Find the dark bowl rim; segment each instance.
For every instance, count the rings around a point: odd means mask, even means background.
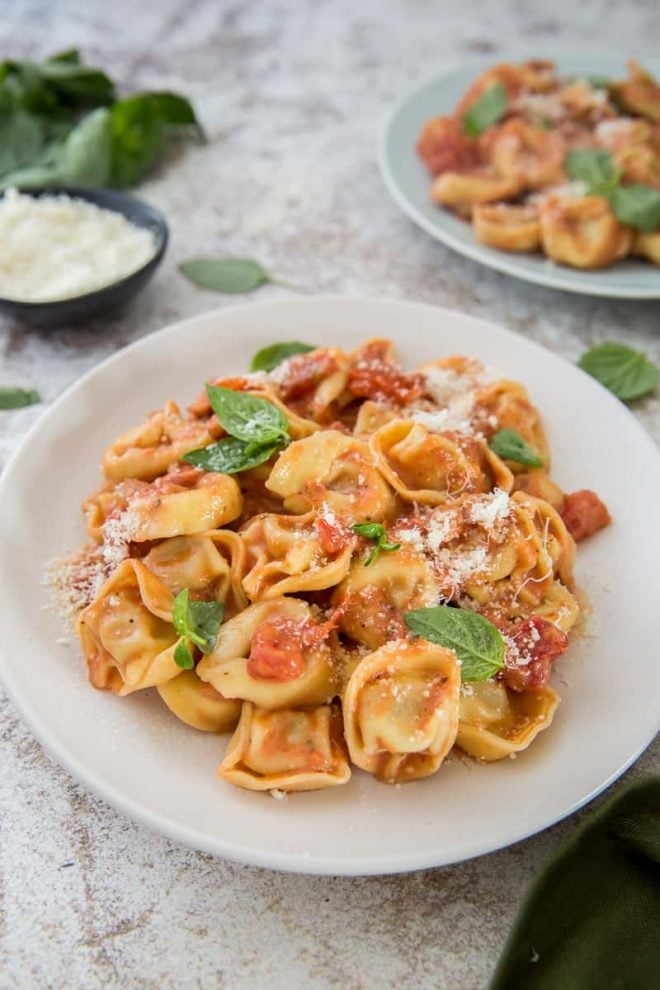
[[[75,186],[58,186],[22,187],[18,185],[14,188],[20,193],[39,198],[45,195],[63,195],[84,200],[100,207],[122,215],[132,223],[131,217],[120,207],[134,204],[154,223],[153,231],[158,241],[155,253],[139,268],[131,272],[122,278],[85,293],[63,299],[47,300],[39,302],[26,301],[0,296],[0,307],[10,308],[16,313],[23,312],[30,313],[42,312],[46,309],[54,310],[85,300],[92,301],[101,300],[106,293],[128,284],[134,279],[156,268],[162,259],[169,242],[169,227],[163,213],[155,207],[140,198],[116,189]],[[0,189],[0,201],[4,198],[9,188]]]

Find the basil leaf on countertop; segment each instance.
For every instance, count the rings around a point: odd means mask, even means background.
[[[39,394],[36,390],[13,387],[0,387],[0,410],[8,410],[20,408],[40,403],[41,399]]]
[[[535,467],[542,467],[545,463],[537,452],[517,431],[508,428],[504,428],[497,431],[493,436],[489,445],[492,451],[500,458]]]
[[[429,641],[455,651],[461,665],[461,680],[466,681],[483,681],[493,676],[504,666],[505,646],[501,633],[492,623],[483,616],[469,610],[447,606],[437,606],[404,612],[404,619],[409,629],[415,634]]]
[[[279,408],[267,400],[220,386],[207,385],[206,390],[212,407],[223,429],[232,436],[249,443],[255,442],[260,444],[282,439],[288,440],[288,421]]]
[[[233,474],[258,466],[268,460],[276,452],[282,449],[284,442],[279,439],[260,444],[253,441],[246,441],[233,437],[229,437],[203,448],[199,448],[184,455],[183,460],[209,472]]]
[[[464,131],[469,137],[478,137],[490,126],[496,123],[505,113],[507,105],[507,94],[503,85],[496,82],[483,92],[477,99],[464,113],[462,119]]]
[[[298,354],[310,352],[318,348],[301,342],[294,341],[273,344],[258,351],[253,357],[250,368],[251,372],[258,371],[263,371],[270,372],[284,361],[293,356]]]
[[[400,549],[401,543],[389,543],[387,540],[387,533],[384,526],[380,523],[376,522],[365,522],[356,524],[351,527],[354,532],[370,540],[376,541],[376,545],[365,562],[365,567],[370,565],[376,558],[381,551],[390,552]]]
[[[578,361],[578,366],[598,381],[622,401],[630,401],[640,398],[654,390],[660,377],[658,367],[641,352],[622,344],[614,342],[608,342],[588,350]]]
[[[190,280],[201,287],[225,294],[243,294],[253,291],[262,285],[274,281],[262,266],[256,260],[245,258],[197,258],[182,263],[178,269]]]

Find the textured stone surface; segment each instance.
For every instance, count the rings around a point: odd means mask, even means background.
[[[303,292],[386,294],[453,306],[493,319],[572,359],[588,345],[610,338],[626,340],[659,359],[658,304],[598,301],[535,288],[488,271],[453,254],[414,228],[385,195],[373,160],[377,134],[391,103],[424,78],[481,54],[495,56],[513,46],[541,55],[553,49],[656,53],[660,42],[656,0],[614,5],[606,0],[546,3],[408,0],[223,3],[201,0],[102,3],[97,0],[4,0],[0,26],[2,54],[29,55],[77,44],[128,87],[172,87],[193,96],[209,135],[209,144],[174,157],[140,192],[167,212],[173,234],[171,250],[152,286],[127,312],[88,327],[44,332],[0,322],[1,383],[36,385],[50,402],[81,373],[128,342],[176,319],[226,303],[195,288],[176,274],[176,262],[205,251],[257,256]],[[223,862],[178,846],[133,824],[90,795],[50,761],[4,700],[1,715],[0,984],[1,988],[150,988],[410,987],[483,988],[524,891],[545,857],[574,826],[575,817],[510,849],[455,867],[393,878],[323,879],[280,875]],[[0,453],[3,460],[43,409],[1,414]],[[650,398],[634,412],[660,438],[660,403]],[[624,778],[639,777],[658,764],[657,742]],[[260,290],[260,299],[283,292],[273,287]]]

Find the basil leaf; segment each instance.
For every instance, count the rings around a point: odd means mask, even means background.
[[[654,233],[660,225],[660,191],[650,186],[641,183],[625,186],[620,186],[613,191],[610,198],[613,211],[619,221],[634,227],[644,233]]]
[[[500,458],[535,467],[541,467],[545,464],[543,460],[531,445],[527,443],[521,435],[512,429],[505,428],[496,432],[490,442],[490,448]]]
[[[41,402],[40,394],[35,390],[12,387],[0,387],[0,410],[8,410],[20,408]]]
[[[586,351],[578,362],[578,366],[594,378],[621,400],[630,401],[640,398],[654,390],[660,376],[658,368],[641,352],[616,342],[609,342]]]
[[[566,154],[565,164],[568,175],[572,180],[584,182],[592,193],[598,195],[605,195],[612,191],[618,180],[618,175],[611,152],[603,149],[583,149],[570,151]]]
[[[232,436],[248,442],[254,441],[260,444],[283,438],[288,439],[288,421],[280,409],[267,400],[251,396],[246,393],[218,386],[207,385],[206,390],[213,409],[222,427]]]
[[[484,91],[481,95],[465,112],[462,119],[464,131],[471,137],[477,137],[481,134],[490,126],[498,121],[504,115],[507,105],[507,95],[504,86],[500,83],[495,83]]]
[[[587,83],[593,88],[598,89],[607,89],[612,84],[612,80],[608,77],[603,75],[591,75],[586,78]]]
[[[194,668],[194,661],[193,656],[184,638],[182,638],[176,645],[174,653],[174,660],[178,667],[184,670]]]
[[[352,530],[365,538],[377,541],[377,544],[365,562],[365,567],[370,565],[377,557],[380,551],[392,552],[398,550],[402,544],[398,543],[391,543],[387,542],[387,534],[383,525],[375,522],[366,522],[352,525]]]
[[[197,285],[220,293],[231,294],[241,294],[250,292],[272,280],[263,267],[254,259],[230,258],[219,259],[199,258],[182,263],[178,268],[184,275]]]
[[[107,184],[110,174],[111,142],[110,113],[107,109],[103,108],[94,111],[83,119],[70,133],[64,142],[53,166],[58,180],[65,184],[88,186],[103,186]]]
[[[409,629],[415,634],[429,641],[454,650],[461,664],[461,677],[463,681],[482,681],[494,676],[504,665],[505,645],[499,630],[483,616],[472,611],[448,606],[437,606],[405,612],[404,619]]]
[[[197,645],[203,653],[208,654],[214,649],[218,629],[222,621],[225,606],[220,602],[213,602],[189,600],[189,589],[182,589],[175,598],[172,613],[173,624],[177,633],[181,636]]]
[[[295,342],[277,343],[269,346],[262,349],[255,354],[251,363],[250,370],[254,372],[262,370],[268,372],[272,370],[285,360],[295,355],[310,352],[317,349],[313,346],[293,341]]]
[[[45,141],[45,128],[42,122],[35,116],[19,109],[4,111],[0,116],[0,174],[2,175],[27,166],[32,163],[42,149]]]
[[[207,471],[219,473],[233,474],[258,466],[268,460],[276,452],[282,449],[283,441],[277,440],[262,444],[257,444],[230,437],[217,442],[206,447],[194,450],[184,455],[183,460]]]

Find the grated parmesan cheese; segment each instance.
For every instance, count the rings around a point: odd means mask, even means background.
[[[481,525],[488,530],[492,530],[498,522],[507,517],[511,510],[509,495],[501,489],[497,488],[493,492],[481,496],[470,506],[469,515],[470,521]]]
[[[114,283],[141,268],[156,252],[156,242],[152,231],[135,226],[121,214],[66,195],[50,195],[37,198],[10,188],[0,202],[0,296],[18,301],[41,302],[61,300],[78,296]]]

